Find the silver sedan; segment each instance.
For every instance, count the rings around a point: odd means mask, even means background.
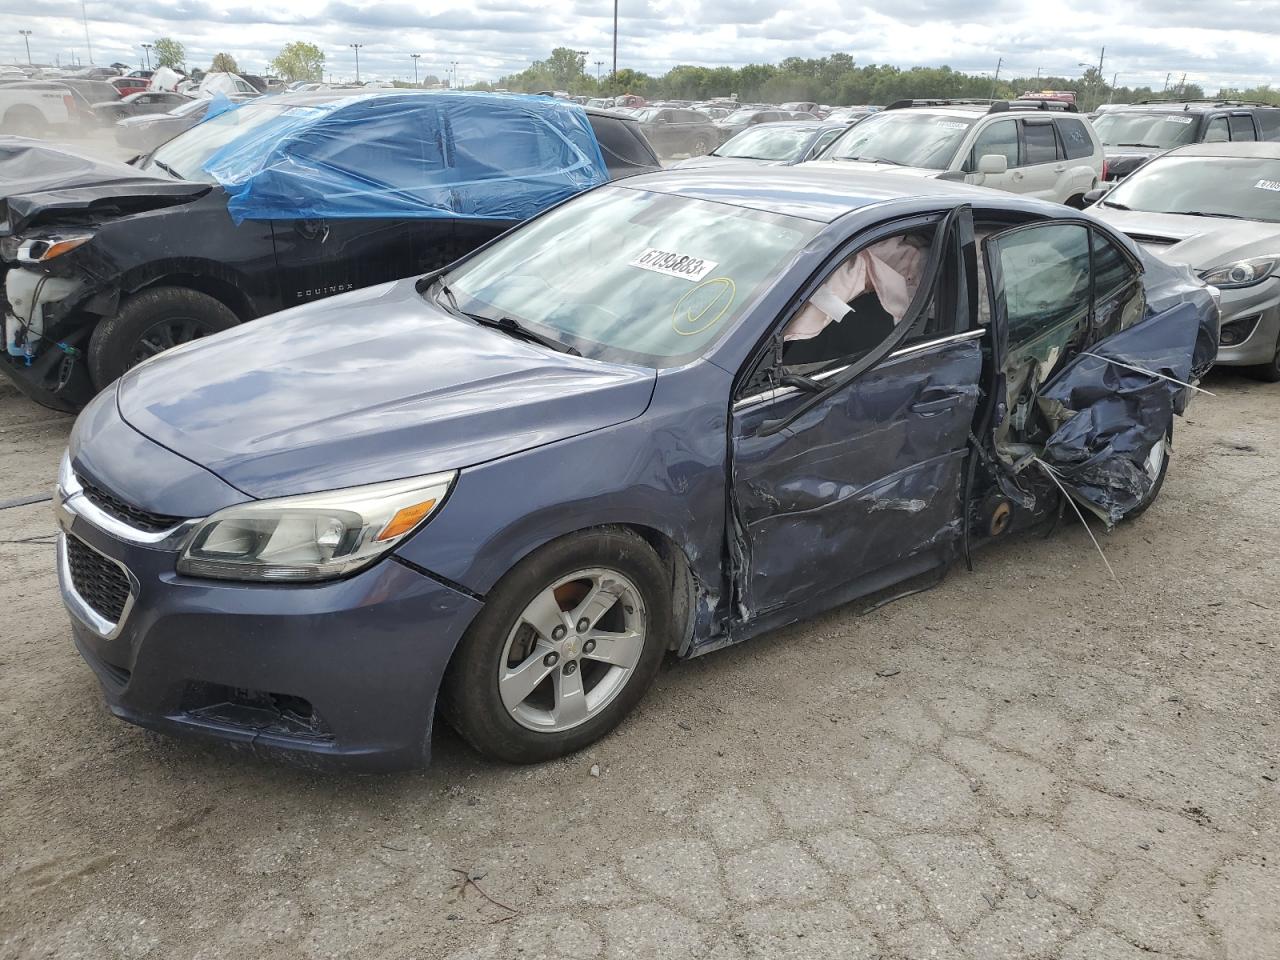
[[[1090,211],[1165,260],[1189,264],[1203,280],[1222,291],[1219,365],[1247,367],[1265,381],[1280,381],[1280,142],[1201,143],[1174,149],[1147,164],[1101,198]]]

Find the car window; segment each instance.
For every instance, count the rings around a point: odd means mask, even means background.
[[[1248,114],[1238,115],[1233,114],[1229,118],[1229,127],[1232,141],[1252,141],[1256,139],[1252,118]]]
[[[855,363],[885,340],[903,320],[917,292],[928,260],[934,233],[931,229],[904,232],[875,242],[855,252],[837,265],[784,329],[783,364],[815,371],[829,365]],[[905,347],[954,332],[955,316],[943,317],[931,304],[923,326],[912,332],[903,343]]]
[[[810,150],[810,154],[815,157],[819,154],[838,136],[844,131],[838,128],[821,133]]]
[[[1258,125],[1261,139],[1266,140],[1275,140],[1280,139],[1280,109],[1261,109],[1255,113],[1254,118]]]
[[[807,220],[670,194],[612,186],[591,191],[518,228],[444,277],[462,310],[493,318],[509,316],[595,357],[664,366],[696,356],[728,330],[823,225]]]
[[[1088,313],[1090,292],[1090,241],[1088,228],[1076,223],[1050,223],[1014,230],[993,240],[1002,279],[1007,319],[1007,335],[1010,346],[1022,345],[1066,323],[1075,321]]]
[[[1100,232],[1093,231],[1093,264],[1095,296],[1099,298],[1107,296],[1129,283],[1137,276],[1137,272],[1129,260],[1110,239]]]
[[[755,125],[747,128],[724,143],[714,153],[719,157],[783,161],[795,159],[811,136],[811,131],[790,126]]]
[[[1140,317],[1145,300],[1145,294],[1141,284],[1135,282],[1140,274],[1114,242],[1099,230],[1092,230],[1094,293],[1094,316],[1095,338],[1102,339],[1128,326]]]
[[[1073,117],[1060,117],[1055,118],[1066,154],[1067,159],[1084,159],[1092,156],[1094,152],[1093,142],[1083,121]]]
[[[1230,134],[1226,116],[1219,116],[1212,119],[1207,126],[1204,138],[1204,142],[1227,142],[1230,138]]]
[[[1006,157],[1009,169],[1019,166],[1019,149],[1017,123],[1015,119],[1001,119],[991,123],[980,131],[975,140],[967,166],[969,172],[977,171],[981,156],[990,155],[997,155]]]
[[[1025,151],[1025,164],[1031,165],[1054,162],[1059,159],[1057,139],[1052,121],[1036,122],[1023,120]]]

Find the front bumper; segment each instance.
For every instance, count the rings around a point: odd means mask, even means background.
[[[1251,366],[1271,363],[1276,356],[1280,334],[1280,278],[1271,278],[1254,287],[1222,291],[1221,314],[1221,337],[1216,364],[1222,366]]]
[[[97,675],[110,711],[124,720],[165,733],[221,740],[243,750],[307,765],[376,770],[417,766],[426,762],[436,693],[453,649],[481,605],[478,600],[450,588],[393,559],[386,559],[349,579],[313,585],[242,584],[182,577],[174,569],[183,531],[145,544],[122,539],[112,521],[80,493],[65,499],[61,491],[54,499],[59,523],[59,588],[71,618],[75,646]],[[68,560],[69,537],[82,558],[92,549],[95,562],[114,565],[127,579],[129,595],[122,612],[113,620],[80,594]]]

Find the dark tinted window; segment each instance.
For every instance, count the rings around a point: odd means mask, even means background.
[[[1057,141],[1052,122],[1036,122],[1024,121],[1023,126],[1026,155],[1025,162],[1028,165],[1053,162],[1059,159]]]
[[[1011,345],[1018,346],[1066,322],[1083,317],[1088,312],[1090,270],[1089,231],[1080,224],[1045,224],[1014,231],[993,242],[999,257],[1008,321],[1008,338]]]
[[[590,113],[589,120],[595,133],[611,177],[615,179],[654,170],[660,167],[660,162],[634,122]]]
[[[1219,116],[1212,119],[1207,126],[1204,138],[1204,142],[1227,142],[1230,138],[1226,116]]]
[[[1232,141],[1251,141],[1256,139],[1252,118],[1248,115],[1233,115],[1229,119],[1229,125]]]
[[[1072,117],[1062,117],[1055,120],[1059,130],[1067,159],[1081,159],[1091,157],[1094,150],[1092,141],[1082,120]]]
[[[1093,233],[1095,296],[1100,299],[1111,294],[1131,281],[1136,274],[1129,261],[1111,241],[1099,232]]]
[[[1264,109],[1256,112],[1254,118],[1258,125],[1261,140],[1275,140],[1280,139],[1280,109]]]
[[[985,155],[1000,155],[1006,157],[1009,168],[1013,168],[1019,165],[1019,150],[1016,119],[1001,119],[990,124],[978,133],[972,149],[968,166],[969,171],[977,171],[980,158]]]

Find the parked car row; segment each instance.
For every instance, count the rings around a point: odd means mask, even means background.
[[[708,156],[662,171],[641,120],[539,97],[332,91],[257,99],[196,124],[130,165],[103,164],[15,141],[0,142],[6,373],[40,403],[81,412],[57,481],[58,574],[75,641],[113,712],[132,723],[302,761],[381,767],[424,763],[436,710],[484,755],[519,763],[557,757],[601,738],[638,703],[665,656],[696,657],[968,558],[980,547],[1077,509],[1110,525],[1141,515],[1158,497],[1172,459],[1175,419],[1218,353],[1220,315],[1274,311],[1275,268],[1263,240],[1210,253],[1216,218],[1280,216],[1276,144],[1200,146],[1158,158],[1103,196],[1103,149],[1088,122],[1060,100],[900,102],[864,118],[752,124]],[[1116,215],[1146,211],[1169,224],[1106,222],[1065,202]],[[1223,190],[1207,197],[1196,163],[1216,164]]]

